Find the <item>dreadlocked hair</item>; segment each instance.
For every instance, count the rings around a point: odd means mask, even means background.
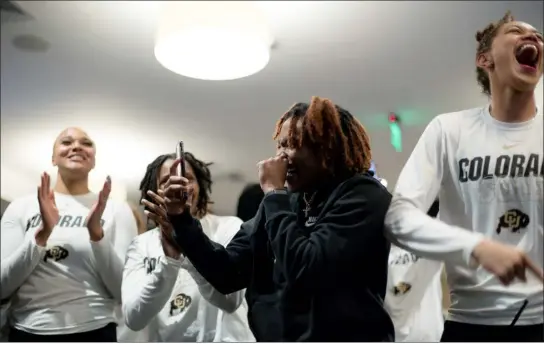
[[[364,127],[350,112],[334,104],[331,100],[313,96],[310,104],[302,103],[296,103],[281,117],[277,123],[273,139],[276,140],[286,120],[293,118],[290,124],[287,143],[289,147],[299,148],[303,146],[309,147],[320,159],[321,166],[333,175],[341,173],[352,174],[363,173],[369,170],[371,163],[371,156],[370,139]],[[302,120],[302,129],[300,133],[297,129],[298,119]]]
[[[492,46],[493,41],[497,34],[499,29],[505,24],[511,22],[515,20],[510,11],[508,11],[500,20],[494,23],[489,23],[483,30],[476,32],[476,39],[478,43],[477,54],[478,55],[489,52]],[[491,95],[490,82],[489,76],[485,70],[477,65],[476,69],[477,81],[481,88],[483,93],[489,96]]]
[[[213,163],[205,163],[197,158],[192,154],[188,152],[184,152],[184,159],[189,163],[193,170],[200,189],[196,207],[197,209],[197,216],[200,217],[205,216],[209,209],[209,205],[213,203],[211,200],[212,184],[211,173],[208,167]],[[148,190],[157,193],[157,182],[162,165],[168,160],[175,160],[176,158],[175,154],[165,154],[159,156],[151,163],[147,167],[144,177],[140,183],[139,189],[141,192],[140,202],[145,199],[150,202],[155,203],[147,194]]]

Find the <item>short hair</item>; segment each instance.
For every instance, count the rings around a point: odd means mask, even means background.
[[[256,214],[259,208],[261,202],[264,197],[264,193],[261,188],[259,184],[250,184],[245,187],[240,196],[238,201],[237,210],[237,217],[245,222],[253,218]]]
[[[483,30],[476,32],[476,39],[478,43],[477,55],[490,51],[493,41],[497,34],[499,29],[505,24],[511,22],[515,20],[510,11],[508,11],[500,20],[494,23],[489,23]],[[476,68],[477,81],[481,88],[483,93],[489,96],[491,95],[490,81],[489,76],[486,70],[478,66]]]
[[[212,184],[211,173],[208,167],[213,163],[206,163],[198,159],[192,154],[188,152],[184,152],[184,159],[189,163],[193,170],[200,189],[196,207],[198,211],[196,215],[201,217],[207,214],[209,209],[209,205],[213,203],[211,200]],[[162,165],[169,159],[175,160],[176,156],[173,154],[164,154],[159,156],[147,166],[146,172],[142,180],[141,180],[139,189],[141,192],[140,202],[145,199],[152,203],[153,201],[147,194],[148,190],[157,193],[157,181]]]
[[[371,158],[370,139],[364,127],[349,111],[335,104],[331,100],[313,96],[310,104],[304,103],[296,103],[281,117],[277,123],[273,139],[277,139],[285,121],[291,118],[302,119],[302,132],[298,134],[296,126],[298,121],[294,120],[290,123],[288,145],[294,147],[308,146],[320,159],[321,166],[333,174],[344,173],[354,174],[367,172],[371,164]]]

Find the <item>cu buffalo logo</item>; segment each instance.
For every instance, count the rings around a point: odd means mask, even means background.
[[[506,212],[499,218],[499,222],[496,231],[497,235],[501,233],[502,229],[508,229],[514,233],[518,233],[522,229],[526,228],[530,222],[529,216],[517,209],[511,209]]]
[[[57,262],[65,259],[68,257],[69,253],[65,248],[58,246],[53,246],[53,247],[47,250],[45,255],[44,258],[44,262],[47,262],[48,259],[52,259]]]
[[[394,295],[403,295],[410,291],[412,287],[409,283],[403,282],[399,282],[393,289]]]
[[[192,300],[191,297],[185,294],[182,293],[177,295],[176,296],[170,303],[170,316],[173,316],[179,314],[185,310],[191,303]]]

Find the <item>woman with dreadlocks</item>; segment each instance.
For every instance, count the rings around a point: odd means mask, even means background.
[[[174,240],[204,278],[225,295],[246,288],[249,307],[249,322],[257,341],[392,341],[394,333],[392,322],[383,307],[387,278],[388,257],[390,246],[384,236],[384,219],[390,200],[390,195],[384,187],[368,173],[371,159],[369,139],[363,126],[346,110],[325,99],[313,97],[310,104],[297,103],[280,118],[273,136],[277,143],[277,153],[275,157],[262,161],[258,165],[260,185],[265,195],[256,217],[242,225],[241,229],[226,248],[208,238],[203,231],[203,223],[184,210],[184,202],[177,195],[191,185],[189,181],[172,173],[167,179],[163,191],[158,194],[151,193],[155,201],[163,206],[150,206],[150,216],[165,226],[172,224]]]
[[[123,311],[127,327],[135,331],[145,330],[149,337],[147,341],[178,342],[250,342],[255,340],[247,324],[247,306],[242,289],[224,296],[201,277],[188,259],[183,257],[179,248],[171,239],[171,228],[167,225],[159,225],[136,238],[129,247],[123,277],[122,291]],[[203,235],[223,245],[227,245],[233,236],[238,232],[242,221],[236,217],[212,215],[209,210],[212,181],[208,165],[186,152],[184,156],[186,170],[187,190],[187,215],[196,218],[201,225]],[[165,188],[176,156],[168,154],[157,157],[148,167],[140,186],[142,203],[148,207],[153,206],[150,196]]]

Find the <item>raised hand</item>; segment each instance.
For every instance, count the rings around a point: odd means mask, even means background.
[[[286,179],[287,167],[288,164],[287,159],[283,156],[276,156],[276,157],[261,161],[257,164],[259,172],[259,179],[261,187],[264,193],[275,190],[283,189],[285,184]]]
[[[154,204],[146,200],[142,201],[144,205],[154,212],[156,214],[160,213],[154,210],[157,206],[161,206],[167,215],[178,215],[183,213],[187,207],[187,199],[191,196],[192,190],[187,179],[177,175],[177,167],[180,163],[179,159],[172,164],[170,171],[170,175],[164,186],[164,188],[159,195],[149,191],[148,194],[155,202]]]
[[[497,276],[504,285],[508,285],[516,278],[526,282],[526,270],[535,275],[540,281],[544,281],[544,273],[537,265],[528,258],[526,254],[513,247],[490,240],[485,240],[476,246],[473,252],[473,256],[483,268]]]
[[[90,239],[95,242],[99,241],[104,237],[104,232],[101,223],[102,216],[106,207],[107,203],[111,190],[111,179],[108,175],[102,189],[99,193],[97,202],[93,205],[86,219],[86,223],[89,233]]]
[[[145,213],[147,217],[153,220],[159,227],[161,232],[160,234],[161,242],[165,255],[178,260],[181,254],[181,250],[175,242],[172,236],[173,229],[171,224],[168,219],[168,215],[165,202],[164,194],[164,190],[158,190],[158,194],[153,193],[152,191],[148,191],[148,195],[153,199],[154,203],[150,202],[147,200],[142,200],[143,205],[146,207]]]
[[[181,250],[174,240],[172,236],[173,228],[169,223],[159,224],[160,234],[161,242],[165,255],[171,258],[175,259],[179,259],[181,255]]]
[[[42,227],[36,231],[35,235],[36,243],[40,246],[45,247],[49,237],[53,229],[57,224],[59,220],[59,212],[56,206],[54,194],[53,190],[50,189],[50,176],[44,172],[41,177],[41,183],[37,190],[40,213],[42,221]]]

